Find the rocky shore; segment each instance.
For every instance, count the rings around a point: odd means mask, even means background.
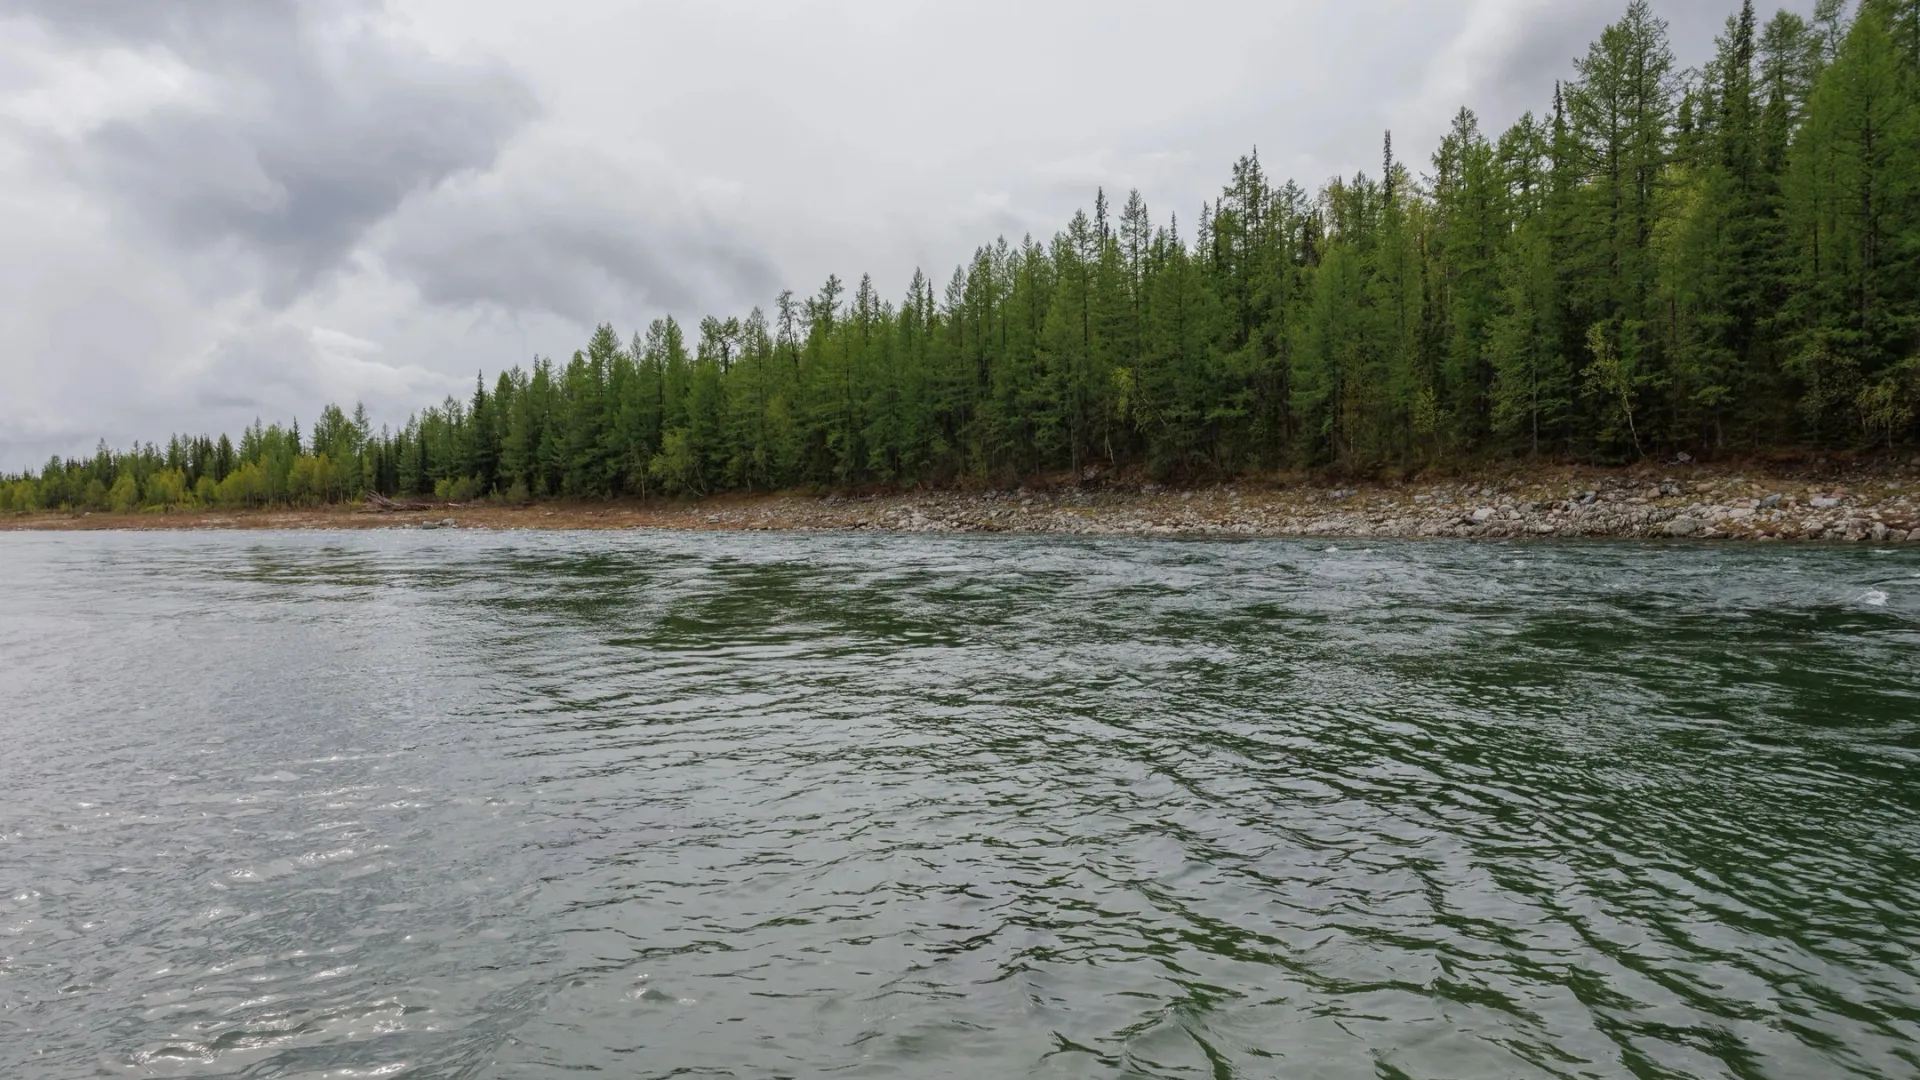
[[[1645,484],[1614,481],[1574,490],[1536,485],[1447,484],[1367,489],[1251,491],[1233,487],[1174,493],[1151,491],[1053,495],[1009,493],[829,500],[810,517],[828,518],[817,526],[917,532],[975,531],[1101,535],[1160,535],[1367,538],[1666,538],[1920,542],[1920,503],[1911,484],[1871,491],[1838,486],[1796,490],[1738,480],[1704,483],[1669,480]],[[761,514],[724,509],[708,516],[710,526],[756,527]]]
[[[0,520],[0,529],[355,528],[657,528],[707,530],[848,530],[1099,535],[1482,539],[1550,538],[1736,539],[1920,544],[1920,460],[1798,470],[1710,468],[1691,464],[1612,470],[1574,468],[1459,479],[1348,486],[1273,481],[1181,490],[1149,484],[872,494],[722,496],[703,500],[509,506],[474,504],[392,510],[358,507],[232,512],[116,515],[35,514]]]

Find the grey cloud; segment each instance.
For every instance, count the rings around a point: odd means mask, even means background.
[[[278,404],[291,403],[297,408],[321,391],[316,373],[321,359],[310,335],[283,324],[265,323],[238,327],[221,340],[212,353],[203,376],[206,385],[216,388],[213,397],[220,398],[221,407],[257,408],[263,401]],[[203,394],[202,404],[215,403]],[[246,389],[237,392],[232,389],[237,383]]]
[[[260,410],[262,403],[259,398],[251,395],[223,393],[211,390],[204,390],[197,395],[195,404],[203,409],[216,410]]]
[[[199,377],[200,390],[195,403],[200,410],[224,416],[228,428],[258,415],[281,420],[309,416],[325,402],[349,403],[357,399],[366,401],[391,417],[432,402],[450,390],[458,390],[468,378],[429,371],[410,364],[393,364],[361,354],[366,343],[342,346],[356,339],[328,331],[302,328],[271,318],[230,328],[211,353]]]
[[[1533,111],[1538,117],[1550,113],[1553,85],[1574,78],[1576,59],[1585,55],[1591,42],[1598,39],[1604,26],[1619,17],[1625,6],[1596,0],[1553,4],[1526,21],[1488,87],[1488,100],[1504,112]]]
[[[137,118],[113,121],[90,134],[74,154],[75,169],[139,222],[189,250],[231,246],[260,261],[262,291],[271,303],[285,303],[343,261],[370,227],[390,214],[408,194],[493,163],[502,145],[537,113],[532,92],[501,65],[444,60],[377,30],[381,7],[369,2],[205,4],[76,2],[72,0],[12,0],[1,9],[32,16],[79,45],[119,44],[166,49],[208,82],[209,101],[167,104]]]
[[[33,17],[72,37],[88,43],[147,43],[171,38],[196,47],[207,40],[206,30],[233,26],[242,21],[253,23],[264,21],[291,23],[299,7],[289,0],[264,0],[244,5],[228,5],[106,0],[0,0],[0,14]]]
[[[458,182],[415,200],[396,216],[384,253],[390,269],[413,284],[428,303],[453,306],[490,306],[512,312],[545,312],[589,325],[606,320],[638,320],[647,312],[675,311],[682,314],[769,301],[781,281],[770,259],[703,209],[681,205],[669,192],[634,190],[628,172],[596,157],[543,153],[538,178],[508,167],[499,175]]]

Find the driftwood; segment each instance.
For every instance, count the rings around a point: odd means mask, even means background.
[[[414,512],[436,509],[437,505],[420,502],[399,502],[376,493],[369,493],[366,502],[366,510],[372,512]]]

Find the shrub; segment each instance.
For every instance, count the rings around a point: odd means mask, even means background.
[[[106,501],[109,509],[117,513],[129,513],[140,508],[140,492],[138,483],[131,474],[123,472],[108,491]]]
[[[149,476],[144,486],[144,505],[150,508],[165,509],[184,505],[189,501],[185,474],[177,470],[162,470]]]
[[[481,496],[480,484],[476,479],[469,477],[442,479],[435,484],[434,493],[437,498],[451,502],[461,503],[473,501]]]

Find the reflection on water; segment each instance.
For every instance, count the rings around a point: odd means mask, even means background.
[[[1901,1077],[1920,1073],[1920,780],[1920,562],[1910,553],[1746,547],[1089,542],[992,537],[360,534],[0,536],[0,1076],[332,1077],[792,1076]]]

